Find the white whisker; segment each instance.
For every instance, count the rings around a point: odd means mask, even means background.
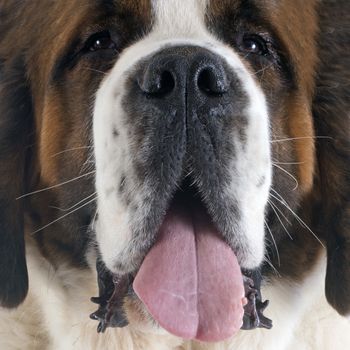
[[[59,152],[52,155],[49,157],[55,157],[57,156],[65,153],[74,151],[79,150],[85,149],[92,148],[92,146],[82,146],[80,147],[70,148]]]
[[[89,68],[87,68],[87,67],[83,69],[88,70],[94,72],[99,73],[103,75],[107,75],[107,73],[100,70]]]
[[[305,162],[285,162],[273,161],[272,164],[287,165],[299,165],[307,163]]]
[[[264,67],[259,70],[253,73],[255,74],[252,75],[258,75],[259,73],[263,73],[263,75],[265,71],[270,68],[275,64],[273,63],[269,65],[265,67]],[[263,79],[263,76],[262,77]]]
[[[33,235],[47,228],[61,220],[79,210],[91,203],[95,201],[96,199],[97,198],[93,198],[93,199],[85,203],[77,208],[62,216],[58,218],[46,225],[35,231],[30,234]]]
[[[66,181],[59,184],[54,185],[46,188],[34,191],[20,196],[15,199],[18,200],[29,196],[53,189],[71,183],[80,179],[86,177],[95,173],[95,169],[94,171],[92,171],[74,178]]]
[[[282,211],[276,204],[276,203],[271,202],[273,201],[267,200],[270,202],[268,203],[274,206],[274,207],[282,216],[289,225],[292,225],[290,221]]]
[[[272,239],[276,252],[278,264],[278,266],[282,265],[280,263],[280,257],[278,249],[277,244],[274,237],[268,224],[266,220],[264,220],[265,224]]]
[[[266,255],[264,259],[265,260],[270,267],[271,267],[275,274],[279,277],[281,276],[277,269],[268,258]]]
[[[291,240],[293,240],[292,236],[291,235],[283,223],[280,216],[279,215],[276,210],[273,203],[269,200],[268,201],[268,202],[270,206],[273,210],[278,219],[282,226],[285,231]]]
[[[274,163],[273,162],[273,166],[274,166],[282,171],[290,177],[292,178],[295,183],[295,187],[291,190],[295,191],[298,188],[299,184],[297,179],[289,172],[282,167]]]
[[[80,174],[84,171],[88,169],[88,165],[91,164],[96,164],[94,163],[96,162],[92,161],[92,158],[94,157],[94,153],[92,151],[91,153],[88,157],[87,159],[82,166],[82,167],[79,173]]]
[[[276,190],[271,187],[271,190],[284,202],[287,206],[288,204],[284,199]]]
[[[316,137],[310,136],[304,136],[302,137],[287,138],[279,139],[270,140],[271,143],[282,142],[298,140],[313,139],[328,139],[333,140],[333,138],[329,136],[314,136]]]
[[[86,197],[72,206],[68,208],[61,208],[53,206],[50,206],[51,208],[59,210],[65,212],[69,211],[80,205],[80,204],[84,202],[90,198],[96,195],[97,192],[95,192],[90,195]]]
[[[279,202],[283,205],[293,214],[300,224],[308,230],[321,245],[324,249],[325,248],[324,244],[322,242],[318,237],[304,221],[296,214],[284,200],[283,201],[278,198],[272,194],[270,192],[270,196],[277,200]]]
[[[95,226],[98,213],[97,208],[91,224],[91,228],[94,232],[95,230]]]

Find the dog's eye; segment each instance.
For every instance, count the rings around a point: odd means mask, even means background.
[[[241,51],[248,53],[259,55],[264,55],[268,54],[269,50],[268,49],[267,43],[264,38],[258,35],[244,35],[241,40],[241,42],[239,46]]]
[[[109,32],[108,31],[104,31],[102,32],[96,33],[89,37],[89,38],[86,42],[85,47],[85,51],[94,52],[102,50],[117,50],[117,46],[115,42],[113,41]]]

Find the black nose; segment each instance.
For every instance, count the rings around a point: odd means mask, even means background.
[[[236,69],[227,62],[225,58],[205,48],[196,46],[169,46],[142,59],[126,77],[125,95],[122,101],[125,114],[123,121],[128,129],[132,149],[134,153],[135,175],[142,181],[149,180],[150,189],[161,189],[158,194],[160,202],[181,184],[184,177],[189,176],[199,188],[214,189],[217,185],[224,186],[231,177],[223,173],[231,167],[235,152],[236,138],[244,141],[246,124],[245,111],[249,101]]]
[[[169,97],[176,100],[182,98],[188,93],[192,94],[198,98],[220,97],[228,91],[229,84],[222,59],[206,49],[194,47],[177,47],[164,50],[154,56],[147,62],[141,75],[138,80],[140,89],[150,98],[165,98]]]

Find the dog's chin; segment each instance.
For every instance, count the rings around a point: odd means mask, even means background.
[[[106,264],[112,274],[117,276],[130,275],[134,278],[137,274],[145,258],[148,254],[159,242],[164,235],[176,235],[184,229],[191,231],[189,227],[182,226],[193,226],[195,233],[193,237],[196,241],[205,234],[200,231],[207,231],[205,226],[210,227],[211,233],[227,244],[235,255],[241,268],[245,270],[252,270],[259,267],[262,259],[249,259],[253,254],[250,247],[246,247],[245,241],[241,242],[235,238],[234,230],[238,230],[239,224],[234,222],[235,229],[227,228],[227,221],[224,220],[227,213],[228,208],[230,208],[229,200],[224,204],[217,205],[217,193],[215,197],[205,191],[200,191],[195,183],[191,178],[187,178],[181,182],[181,185],[176,185],[176,189],[167,202],[157,206],[157,200],[153,201],[153,207],[148,214],[151,219],[146,218],[138,221],[138,227],[134,227],[130,232],[142,232],[142,234],[135,234],[135,236],[145,236],[144,242],[138,242],[133,246],[132,242],[137,240],[132,238],[129,245],[116,256],[112,263]],[[183,239],[191,233],[188,232],[181,238]],[[176,245],[173,250],[178,250]],[[258,252],[254,252],[257,257]],[[169,227],[169,219],[171,222]],[[152,224],[148,223],[152,220]],[[222,212],[219,211],[223,208]]]
[[[156,193],[153,197],[149,196],[145,205],[138,205],[135,212],[128,209],[124,212],[129,219],[126,225],[122,219],[120,226],[117,221],[113,226],[113,221],[100,219],[97,225],[106,221],[98,230],[97,240],[99,244],[102,258],[110,271],[116,275],[130,274],[135,276],[148,252],[156,245],[162,235],[162,231],[167,224],[167,220],[174,221],[175,228],[170,229],[173,235],[180,231],[179,226],[188,225],[183,221],[190,221],[190,225],[194,225],[194,230],[201,231],[205,225],[209,226],[213,234],[218,237],[228,245],[234,253],[242,269],[254,270],[260,266],[264,257],[264,208],[258,216],[253,212],[248,214],[243,212],[240,208],[237,200],[221,187],[215,191],[207,191],[190,178],[185,178],[180,185],[174,185],[172,194],[165,193]],[[114,232],[118,232],[118,240],[113,234],[113,227],[116,227]],[[125,225],[126,235],[120,234]],[[203,237],[199,231],[194,237]],[[248,222],[247,217],[251,217]]]

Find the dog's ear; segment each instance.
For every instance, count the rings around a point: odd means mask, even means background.
[[[314,106],[315,125],[317,135],[331,137],[331,139],[317,139],[317,155],[318,159],[320,203],[322,211],[318,213],[318,219],[321,223],[320,231],[324,229],[327,247],[326,297],[331,305],[341,314],[345,316],[350,316],[350,111],[350,59],[349,48],[350,27],[348,26],[350,6],[344,1],[335,6],[323,5],[327,7],[321,9],[324,15],[321,19],[321,36],[319,41],[321,46],[321,52],[320,56],[322,60],[319,72],[316,95]],[[340,6],[346,6],[348,12]]]
[[[23,201],[15,199],[25,191],[26,156],[30,131],[31,117],[32,110],[30,93],[26,81],[23,66],[19,61],[15,63],[7,64],[0,59],[0,306],[11,308],[18,306],[25,298],[28,290],[28,276],[25,255]]]

